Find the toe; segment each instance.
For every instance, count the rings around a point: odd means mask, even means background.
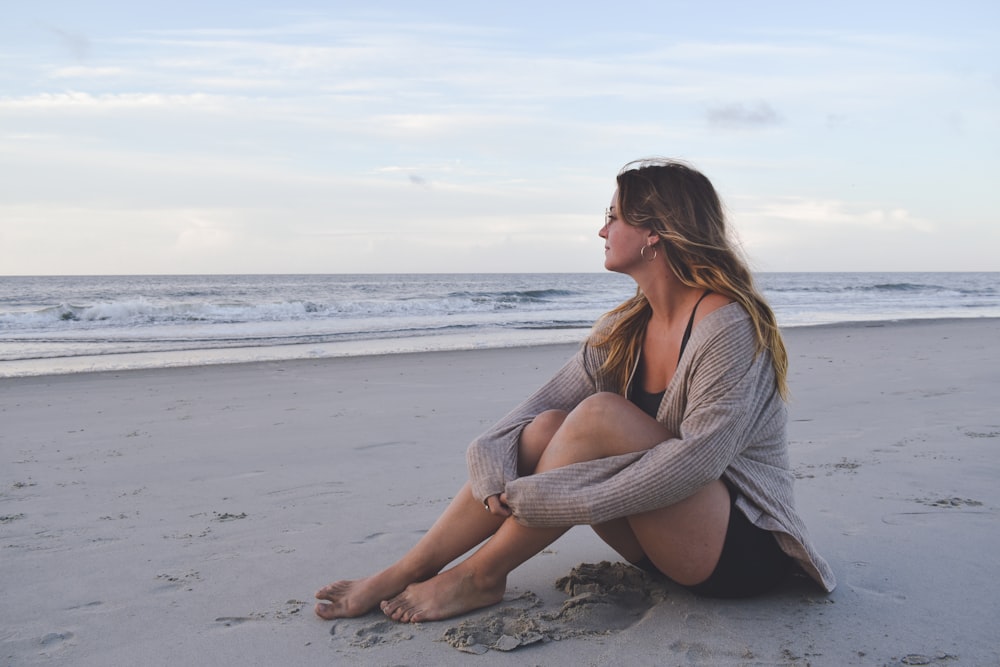
[[[345,598],[350,597],[354,582],[350,581],[338,581],[325,586],[318,590],[315,595],[316,599],[337,603],[343,601]]]
[[[398,596],[396,597],[381,603],[381,609],[386,616],[395,621],[402,621],[405,613],[405,606],[402,600]]]
[[[317,616],[326,620],[331,620],[336,617],[333,614],[333,606],[329,604],[324,604],[320,603],[315,605],[314,610]]]

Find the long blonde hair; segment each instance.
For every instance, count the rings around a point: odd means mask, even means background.
[[[627,224],[651,229],[659,236],[662,255],[677,278],[685,285],[708,290],[727,297],[740,304],[750,316],[757,342],[757,353],[770,352],[778,393],[783,398],[787,398],[787,353],[773,312],[754,284],[752,274],[728,234],[722,204],[712,184],[702,173],[679,161],[646,159],[627,163],[618,174],[618,216]],[[636,295],[605,315],[596,328],[590,344],[607,347],[608,357],[601,368],[624,395],[641,347],[642,338],[652,312],[646,296],[638,288]],[[613,322],[610,326],[601,326],[605,321]]]

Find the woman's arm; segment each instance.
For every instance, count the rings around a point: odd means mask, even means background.
[[[773,395],[773,372],[769,355],[756,353],[754,332],[744,312],[741,317],[718,316],[709,336],[702,335],[684,372],[683,383],[675,390],[685,393],[679,400],[670,401],[670,409],[684,410],[675,423],[680,423],[680,433],[648,450],[576,464],[509,482],[506,487],[507,499],[517,518],[526,525],[545,526],[592,524],[673,504],[720,476],[750,441],[781,436],[783,421],[770,418],[769,413],[781,410],[780,399]]]
[[[506,483],[517,478],[517,453],[520,434],[526,425],[542,412],[552,409],[569,411],[585,398],[596,391],[594,381],[585,364],[585,344],[549,381],[478,438],[471,443],[467,451],[467,461],[473,493],[477,499],[482,500],[504,491]]]

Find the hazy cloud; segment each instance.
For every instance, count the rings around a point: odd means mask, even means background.
[[[118,77],[124,74],[126,70],[120,67],[99,67],[83,66],[78,66],[64,67],[53,69],[49,75],[52,79],[88,79]]]
[[[871,202],[854,202],[786,196],[770,200],[744,204],[745,219],[764,221],[787,221],[799,226],[841,229],[846,227],[871,229],[876,228],[891,231],[913,230],[928,233],[936,229],[932,222],[915,215],[905,208],[881,206]]]
[[[56,93],[45,93],[19,98],[0,98],[0,110],[8,109],[15,110],[34,109],[57,110],[107,110],[149,108],[196,108],[201,110],[218,111],[222,110],[228,102],[235,99],[217,95],[200,93],[184,94],[137,93],[92,94],[83,92],[71,91]]]
[[[846,114],[836,113],[828,113],[826,117],[826,126],[830,129],[837,129],[848,123],[848,117]]]
[[[773,126],[783,123],[783,119],[767,102],[760,102],[751,108],[741,103],[736,103],[710,108],[707,112],[707,119],[710,125],[719,127],[732,128],[753,128]]]
[[[51,30],[59,39],[61,43],[73,56],[77,60],[85,60],[90,57],[91,45],[90,39],[85,35],[76,33],[72,33],[58,28],[51,28]]]

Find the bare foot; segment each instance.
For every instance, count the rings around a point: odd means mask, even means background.
[[[315,598],[322,601],[315,606],[315,613],[322,618],[328,620],[361,616],[371,611],[381,602],[401,592],[414,579],[395,576],[390,568],[375,575],[362,579],[337,581],[322,588],[315,593]]]
[[[470,611],[495,604],[502,600],[506,587],[506,577],[494,583],[482,581],[476,574],[461,565],[444,572],[424,582],[411,584],[402,592],[393,598],[381,603],[381,609],[391,619],[403,622],[416,622],[442,620]]]

